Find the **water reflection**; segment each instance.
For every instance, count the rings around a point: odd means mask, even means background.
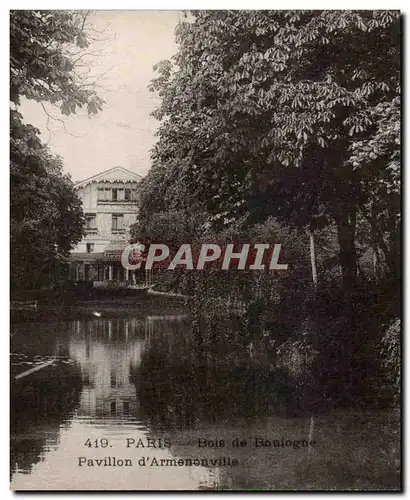
[[[60,440],[60,429],[69,423],[79,403],[81,387],[81,381],[73,364],[69,360],[67,343],[59,341],[67,332],[67,325],[59,321],[51,321],[47,324],[21,323],[12,325],[10,346],[11,350],[10,427],[10,467],[12,475],[18,471],[23,474],[31,472],[35,464],[42,460],[44,453],[57,448]],[[20,379],[14,377],[50,360],[54,360],[47,368]]]
[[[139,366],[146,341],[146,326],[144,321],[133,318],[114,318],[82,321],[78,320],[72,323],[69,350],[70,356],[78,364],[83,384],[77,417],[97,417],[115,419],[128,419],[136,415],[138,404],[135,385],[130,378],[131,371]]]
[[[140,407],[137,395],[138,379],[134,376],[138,370],[144,351],[150,347],[153,336],[171,334],[173,326],[181,317],[168,318],[152,316],[143,319],[134,317],[94,318],[90,316],[67,321],[64,329],[59,329],[59,342],[71,363],[64,369],[62,363],[57,363],[50,372],[38,371],[35,378],[28,377],[21,379],[19,391],[30,390],[32,404],[26,415],[30,430],[30,439],[26,439],[23,428],[16,428],[13,433],[14,457],[25,457],[25,464],[21,458],[12,469],[12,489],[24,490],[107,489],[141,490],[146,489],[197,489],[214,484],[215,476],[210,470],[202,467],[184,467],[176,473],[164,464],[173,457],[169,449],[158,448],[154,449],[126,447],[127,438],[132,437],[135,443],[146,443],[151,431],[139,417]],[[50,401],[54,398],[52,383],[63,386],[67,367],[74,372],[77,382],[74,404],[52,405],[59,417],[51,422]],[[94,465],[100,460],[112,462],[111,457],[132,463],[132,467],[108,470]],[[140,458],[149,456],[160,464],[153,468],[138,469]],[[12,407],[20,411],[21,405],[17,392],[13,393]],[[95,446],[95,442],[101,443],[101,439],[107,440],[107,447]],[[45,390],[37,390],[45,380]],[[41,407],[46,408],[44,413],[37,411]],[[83,465],[89,461],[93,462],[93,466]]]
[[[172,323],[168,322],[157,323],[158,329],[149,342],[149,347],[144,352],[138,369],[135,374],[135,379],[139,381],[137,389],[141,405],[141,414],[155,430],[171,427],[183,428],[220,422],[231,423],[241,419],[261,418],[275,414],[289,413],[294,409],[292,388],[284,371],[267,362],[262,364],[259,359],[251,359],[238,334],[239,328],[237,318],[226,316],[210,327],[205,323],[199,324],[199,332],[193,331],[191,321],[187,318]]]
[[[397,415],[358,412],[352,410],[314,416],[314,426],[310,416],[291,414],[292,397],[286,375],[269,364],[252,358],[241,343],[235,318],[224,317],[212,324],[182,316],[114,317],[89,316],[59,321],[58,325],[45,323],[19,325],[13,337],[12,350],[16,359],[32,359],[34,364],[55,355],[55,364],[12,382],[12,488],[24,490],[107,489],[139,490],[150,489],[178,490],[199,489],[397,489],[399,485],[399,436]],[[255,435],[265,439],[314,439],[318,446],[313,450],[254,446]],[[132,467],[117,468],[79,465],[80,457],[82,462],[104,460],[108,457],[132,461]],[[162,463],[173,459],[194,460],[207,459],[209,465],[170,467]],[[148,440],[168,439],[171,443],[171,448],[147,447]],[[158,461],[159,466],[139,466],[143,457]],[[200,439],[209,442],[224,442],[224,446],[197,446]],[[238,467],[220,466],[218,460],[237,460]],[[232,446],[236,438],[248,441],[245,447]],[[107,439],[107,447],[86,444]],[[143,446],[125,446],[129,438]],[[12,369],[13,374],[26,369],[19,364]]]
[[[214,488],[223,489],[264,489],[305,490],[337,489],[341,490],[398,489],[400,473],[399,426],[398,415],[387,412],[369,412],[352,409],[341,411],[327,411],[323,405],[320,413],[314,405],[302,400],[314,394],[309,388],[298,387],[284,370],[262,357],[252,358],[241,339],[241,330],[238,318],[225,316],[212,323],[201,317],[161,326],[160,330],[152,335],[135,376],[140,403],[141,418],[148,422],[152,436],[161,433],[171,434],[176,445],[171,448],[173,455],[194,458],[207,458],[212,463],[222,457],[230,457],[239,463],[239,467],[217,467]],[[264,442],[287,440],[314,440],[317,446],[313,449],[255,445],[255,436]],[[232,444],[237,439],[247,441],[243,448]],[[198,441],[211,443],[199,448]]]

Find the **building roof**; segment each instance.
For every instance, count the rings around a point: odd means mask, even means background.
[[[103,172],[99,173],[84,180],[79,182],[75,183],[75,187],[77,188],[85,186],[93,182],[110,182],[127,181],[140,182],[142,179],[142,177],[134,172],[119,166],[117,166]]]

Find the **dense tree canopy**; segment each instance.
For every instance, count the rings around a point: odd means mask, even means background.
[[[68,176],[63,173],[61,159],[51,154],[41,143],[38,137],[38,131],[30,125],[22,125],[20,116],[15,110],[11,117],[10,178],[10,210],[11,269],[12,287],[34,287],[41,283],[45,283],[57,260],[68,256],[73,244],[81,239],[83,232],[83,213],[81,203]]]
[[[10,101],[19,105],[21,96],[41,102],[47,101],[59,105],[63,114],[75,113],[78,108],[87,107],[88,112],[93,114],[102,109],[103,101],[99,98],[94,90],[85,86],[82,78],[78,71],[77,63],[81,60],[84,50],[89,44],[85,28],[89,11],[64,11],[60,10],[48,11],[20,10],[10,12]]]
[[[62,159],[52,155],[48,147],[41,142],[39,130],[25,123],[19,109],[21,98],[33,99],[41,103],[47,102],[59,106],[63,114],[75,113],[78,108],[86,107],[88,112],[95,115],[103,103],[94,90],[84,86],[80,75],[76,70],[76,63],[81,57],[80,53],[88,44],[85,26],[88,13],[68,11],[20,11],[10,12],[10,219],[12,255],[11,260],[11,283],[13,288],[35,287],[45,283],[44,276],[50,278],[55,262],[68,255],[71,248],[81,239],[83,231],[83,214],[81,205],[69,176],[63,173]],[[77,52],[72,48],[77,47]]]
[[[400,71],[400,18],[398,12],[380,11],[202,11],[193,13],[193,19],[180,24],[176,33],[180,48],[173,61],[165,61],[156,66],[160,76],[151,85],[162,99],[162,104],[154,115],[162,121],[153,153],[154,166],[149,177],[161,179],[159,183],[154,182],[155,190],[161,189],[162,203],[176,206],[187,201],[205,205],[215,226],[228,224],[242,214],[248,222],[265,220],[270,215],[281,218],[288,224],[313,230],[335,223],[340,250],[339,257],[346,290],[355,284],[357,273],[357,260],[355,242],[358,211],[363,212],[373,226],[375,251],[384,253],[385,261],[392,263],[391,249],[397,250],[398,211]]]

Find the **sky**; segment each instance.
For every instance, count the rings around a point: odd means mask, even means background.
[[[82,71],[87,72],[87,82],[95,82],[97,92],[106,102],[102,111],[95,116],[88,116],[85,110],[67,117],[61,114],[59,108],[46,105],[47,114],[38,102],[30,100],[22,103],[21,110],[25,121],[40,129],[43,141],[48,144],[52,152],[62,157],[65,171],[71,175],[74,181],[79,181],[116,166],[121,166],[144,176],[150,168],[149,152],[155,141],[154,133],[160,123],[149,115],[159,104],[159,99],[147,89],[149,82],[155,75],[153,65],[162,60],[170,58],[177,50],[174,34],[175,26],[182,17],[182,13],[178,11],[129,11],[96,11],[91,18],[92,28],[91,37],[96,38],[86,50],[89,54]]]

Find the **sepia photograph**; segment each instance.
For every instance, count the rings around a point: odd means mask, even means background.
[[[9,483],[13,491],[402,492],[402,466],[401,117],[402,13],[393,10],[9,10],[9,108],[10,376]]]

